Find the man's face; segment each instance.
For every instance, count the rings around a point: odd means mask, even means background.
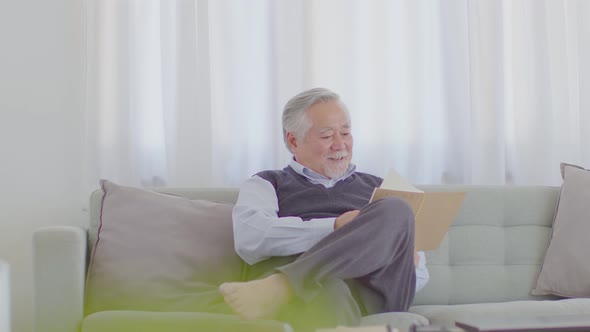
[[[312,125],[308,132],[302,140],[297,139],[292,133],[288,133],[288,141],[296,161],[318,173],[330,178],[338,178],[345,174],[349,166],[352,156],[353,139],[351,133],[350,122],[345,111],[337,101],[319,102],[307,109],[306,114]]]

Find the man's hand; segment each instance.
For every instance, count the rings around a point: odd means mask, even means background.
[[[334,230],[335,230],[347,224],[351,221],[359,214],[359,210],[352,210],[347,212],[346,212],[338,217],[336,219],[334,225]]]

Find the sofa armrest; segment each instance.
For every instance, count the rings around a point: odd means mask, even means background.
[[[36,230],[33,235],[33,250],[35,305],[35,331],[54,332],[78,332],[84,313],[84,294],[86,267],[87,232],[79,227],[61,226],[53,226]]]
[[[10,272],[8,264],[1,260],[0,261],[0,331],[10,331],[11,327],[10,323],[11,319],[10,304]]]

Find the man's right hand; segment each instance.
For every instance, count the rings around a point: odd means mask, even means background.
[[[346,212],[338,217],[336,219],[334,223],[334,230],[336,230],[341,227],[347,224],[351,221],[359,214],[359,210],[353,210]]]

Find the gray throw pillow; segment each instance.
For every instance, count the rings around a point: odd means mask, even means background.
[[[242,261],[234,252],[231,215],[232,205],[200,200],[191,200],[172,195],[158,193],[144,189],[121,186],[102,179],[101,184],[104,194],[102,202],[99,232],[92,252],[87,276],[85,306],[86,314],[107,310],[195,311],[225,312],[226,308],[217,290],[218,285],[225,281],[240,280]]]
[[[561,169],[563,180],[557,209],[554,218],[552,236],[536,285],[532,292],[533,295],[543,295],[552,294],[565,297],[590,297],[590,189],[590,171],[574,165],[566,164],[561,164]]]

